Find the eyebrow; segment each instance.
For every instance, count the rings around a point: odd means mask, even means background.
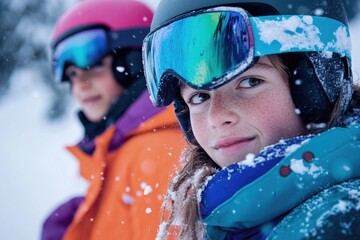
[[[179,79],[178,86],[180,90],[183,89],[185,88],[183,87],[188,87],[186,86],[190,87],[184,83],[180,80]]]
[[[257,62],[255,65],[248,69],[249,70],[251,70],[253,68],[262,68],[260,69],[264,68],[267,69],[271,68],[275,68],[275,65],[274,67],[271,63],[271,65],[267,63],[261,62]]]

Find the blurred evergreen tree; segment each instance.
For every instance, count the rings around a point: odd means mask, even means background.
[[[69,100],[66,88],[63,86],[56,85],[52,79],[51,67],[49,59],[49,44],[50,38],[55,22],[62,12],[69,6],[75,2],[75,0],[54,1],[33,0],[11,1],[5,1],[1,0],[0,3],[0,101],[6,96],[9,88],[9,80],[12,74],[19,69],[25,68],[40,72],[41,80],[45,83],[51,93],[52,97],[47,113],[48,119],[52,120],[57,119],[63,115]]]

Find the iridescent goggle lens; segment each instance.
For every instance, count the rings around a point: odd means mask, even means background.
[[[325,51],[338,53],[350,57],[350,41],[348,28],[340,22],[329,18],[303,15],[285,15],[252,17],[243,9],[236,7],[217,7],[211,9],[195,11],[172,20],[150,33],[145,39],[143,45],[144,70],[151,99],[155,106],[164,106],[169,104],[174,100],[179,80],[195,89],[213,90],[232,80],[250,67],[256,62],[258,57],[289,52],[296,52]]]
[[[52,58],[52,66],[55,79],[56,82],[60,82],[66,80],[64,76],[64,68],[69,64],[84,69],[90,68],[99,63],[99,61],[108,54],[110,50],[106,31],[103,29],[90,29],[78,33],[67,38],[61,42],[55,47]]]
[[[144,59],[147,82],[151,97],[155,105],[160,106],[169,104],[172,100],[160,97],[159,92],[162,88],[166,88],[165,73],[170,73],[180,79],[193,88],[211,89],[226,83],[226,79],[222,78],[225,72],[231,72],[240,67],[245,68],[253,62],[254,45],[252,32],[245,12],[241,8],[234,11],[219,11],[210,11],[200,12],[195,15],[186,16],[169,24],[159,29],[147,37],[144,42]]]

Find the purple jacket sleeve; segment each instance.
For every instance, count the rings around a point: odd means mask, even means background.
[[[74,197],[61,205],[54,210],[46,219],[43,224],[41,238],[41,240],[61,240],[67,228],[71,223],[76,212],[84,197]]]

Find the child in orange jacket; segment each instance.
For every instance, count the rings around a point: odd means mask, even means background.
[[[64,14],[57,22],[52,39],[52,64],[55,80],[59,82],[69,82],[71,86],[71,93],[80,105],[79,118],[85,129],[85,136],[80,143],[67,149],[80,161],[80,175],[90,183],[86,196],[72,199],[55,210],[46,220],[43,227],[42,239],[90,240],[133,239],[155,239],[157,229],[160,222],[160,208],[170,179],[175,172],[181,150],[185,144],[172,107],[159,109],[153,107],[146,89],[142,65],[141,50],[142,40],[148,32],[152,17],[152,11],[142,3],[136,1],[114,0],[90,0],[80,2]]]

